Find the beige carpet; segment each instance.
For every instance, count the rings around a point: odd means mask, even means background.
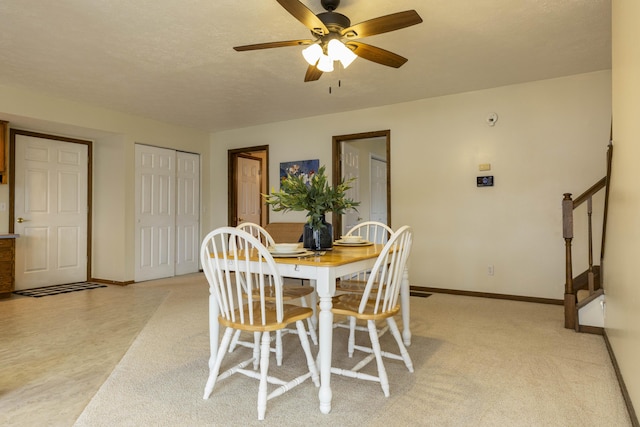
[[[258,422],[256,409],[257,381],[237,375],[218,383],[210,399],[202,400],[202,394],[207,375],[208,343],[207,312],[207,286],[203,285],[172,286],[171,292],[76,422],[77,426],[93,426],[322,425],[358,426],[415,425],[444,426],[631,426],[602,337],[577,333],[562,328],[562,307],[556,306],[436,294],[428,298],[411,297],[413,342],[409,349],[416,371],[411,375],[400,361],[386,360],[391,386],[391,397],[385,398],[378,384],[332,376],[333,408],[329,415],[319,413],[316,387],[309,381],[282,396],[268,402],[265,422]],[[300,372],[304,367],[296,336],[286,336],[284,349],[296,349],[285,356],[285,364]],[[334,335],[334,365],[351,363],[346,356],[345,330],[337,329]],[[390,337],[383,337],[383,348],[391,344]],[[272,363],[275,374],[281,371]]]

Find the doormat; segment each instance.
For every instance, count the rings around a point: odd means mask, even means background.
[[[107,285],[91,282],[79,282],[81,283],[66,284],[43,287],[24,290],[14,291],[13,293],[18,295],[38,298],[39,297],[61,294],[79,291],[91,289],[107,287]]]

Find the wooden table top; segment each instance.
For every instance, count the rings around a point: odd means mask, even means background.
[[[342,246],[334,245],[332,250],[322,251],[325,255],[313,255],[305,256],[303,253],[300,257],[294,256],[290,256],[284,257],[272,256],[277,264],[300,265],[323,267],[334,267],[377,257],[385,246],[382,244],[375,244],[366,246]],[[255,253],[251,253],[250,259],[256,258]],[[313,254],[311,250],[306,253]],[[232,254],[229,258],[234,258]],[[228,255],[229,254],[225,254],[225,259]],[[241,254],[240,258],[245,257]],[[213,257],[215,255],[209,254]]]
[[[324,255],[301,257],[274,257],[275,263],[284,264],[309,265],[323,267],[337,266],[363,260],[377,257],[383,249],[384,245],[380,244],[365,246],[340,246],[334,245],[332,250],[326,251]]]

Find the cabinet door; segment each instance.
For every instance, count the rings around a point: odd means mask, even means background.
[[[8,182],[7,177],[5,156],[6,144],[6,135],[8,127],[8,122],[0,120],[0,184],[5,184]]]
[[[0,294],[13,292],[14,288],[14,239],[0,239]]]

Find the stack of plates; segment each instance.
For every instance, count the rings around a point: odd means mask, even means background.
[[[372,245],[373,243],[369,241],[362,239],[363,238],[357,239],[345,239],[343,235],[343,238],[334,242],[335,245],[342,246],[365,246]]]
[[[299,243],[278,243],[273,246],[269,247],[269,251],[273,256],[282,257],[294,257],[299,256],[306,253],[306,249],[302,248]]]

